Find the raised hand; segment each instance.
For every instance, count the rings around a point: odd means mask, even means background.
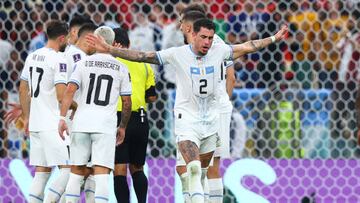
[[[278,42],[282,40],[284,40],[287,35],[288,31],[288,27],[285,23],[285,25],[282,25],[280,30],[274,35],[275,37],[276,42]]]
[[[108,53],[111,47],[111,46],[106,43],[104,39],[100,36],[92,34],[88,34],[86,37],[87,44],[92,48],[93,48],[98,52]]]

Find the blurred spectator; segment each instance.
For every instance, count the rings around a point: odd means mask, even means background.
[[[0,56],[0,66],[1,68],[5,68],[7,63],[9,62],[10,58],[10,54],[13,50],[13,46],[7,41],[0,39],[0,51],[1,49]]]
[[[131,49],[145,51],[152,51],[156,50],[155,41],[155,34],[156,36],[155,30],[155,26],[154,24],[149,22],[146,17],[145,14],[139,12],[135,14],[135,25],[136,27],[130,31],[129,35],[131,43],[130,48]]]

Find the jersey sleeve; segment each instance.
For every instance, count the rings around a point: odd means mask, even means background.
[[[219,43],[216,45],[218,46],[221,53],[225,61],[232,61],[233,59],[233,49],[231,45]]]
[[[26,58],[23,69],[21,73],[21,77],[20,75],[21,80],[28,81],[29,81],[29,57],[31,57],[31,55],[30,55]]]
[[[66,60],[62,54],[57,54],[56,58],[54,58],[53,66],[54,72],[54,84],[67,84],[67,80],[68,68],[69,68]]]
[[[173,62],[175,57],[174,57],[176,53],[176,47],[173,47],[171,48],[159,51],[156,52],[156,56],[157,58],[160,63],[160,65],[165,65]]]
[[[121,69],[121,75],[120,90],[119,95],[122,96],[130,96],[132,93],[131,79],[130,74],[128,71],[127,67],[125,67]]]
[[[153,70],[149,64],[145,64],[145,65],[147,69],[148,75],[147,73],[146,88],[145,97],[156,96],[155,85],[155,75]]]
[[[79,90],[81,83],[81,70],[80,66],[83,64],[80,62],[74,65],[74,70],[71,75],[68,81],[68,83],[73,83],[77,85]]]

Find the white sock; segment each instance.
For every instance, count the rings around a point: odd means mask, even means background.
[[[54,202],[58,202],[64,192],[69,178],[70,172],[70,168],[63,168],[59,170],[59,174],[58,176],[53,182],[49,188],[49,190],[45,199],[45,202],[49,203],[49,202],[53,203]]]
[[[96,184],[95,191],[95,202],[98,203],[108,202],[109,190],[108,186],[109,184],[109,174],[97,174],[99,175],[94,175],[95,183]]]
[[[75,174],[74,173],[70,173],[70,175],[67,186],[66,187],[65,193],[66,203],[77,203],[80,197],[80,188],[84,178],[84,176]]]
[[[214,179],[208,179],[209,188],[210,198],[209,196],[210,203],[222,203],[223,201],[223,183],[221,178],[218,178]]]
[[[194,203],[203,203],[204,201],[204,193],[203,188],[201,182],[201,165],[200,161],[196,160],[195,161],[191,161],[191,162],[187,164],[187,172],[189,175],[189,179],[188,177],[189,183],[189,192],[191,196],[191,202]]]
[[[205,203],[209,202],[209,186],[207,176],[208,168],[202,168],[201,181],[204,193],[204,201]]]
[[[50,172],[35,172],[35,174],[30,188],[29,195],[29,203],[39,203],[44,201],[44,189],[48,180],[50,176]]]
[[[189,203],[191,202],[190,197],[189,188],[188,173],[186,172],[184,173],[180,176],[180,177],[182,185],[182,194],[183,192],[184,203]]]
[[[94,177],[95,176],[91,175],[85,180],[85,184],[84,189],[86,202],[95,202],[94,196],[95,194],[95,182]]]

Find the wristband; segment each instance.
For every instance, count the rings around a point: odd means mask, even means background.
[[[64,116],[60,116],[59,119],[62,120],[66,121],[66,117]]]
[[[271,36],[270,39],[271,37],[271,41],[273,44],[276,40],[275,36]]]

